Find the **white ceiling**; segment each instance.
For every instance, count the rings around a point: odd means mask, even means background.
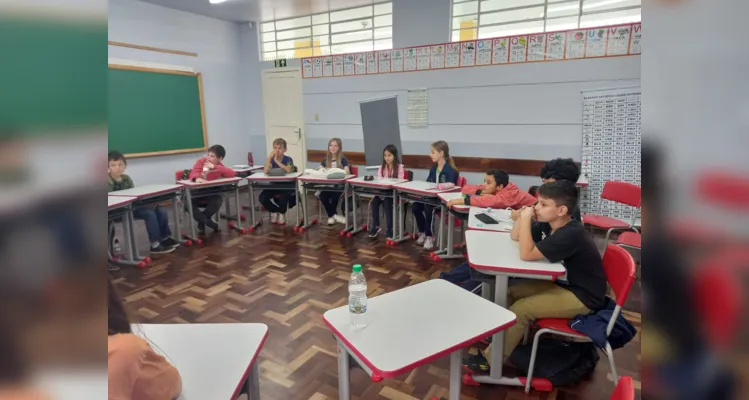
[[[228,0],[219,4],[212,4],[207,0],[141,0],[146,2],[192,13],[235,22],[247,22],[251,21],[258,22],[274,20],[307,15],[322,12],[365,5],[384,1],[382,0]]]

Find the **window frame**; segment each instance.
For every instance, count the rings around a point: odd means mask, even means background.
[[[337,52],[333,51],[334,46],[345,46],[363,43],[371,43],[370,50],[363,51],[373,51],[379,42],[390,40],[389,49],[392,49],[393,32],[392,34],[393,20],[392,0],[372,3],[367,5],[331,10],[325,12],[293,17],[279,20],[263,21],[258,23],[259,56],[261,61],[271,61],[282,58],[289,59],[299,59],[312,56],[327,56],[351,53],[351,51]],[[331,14],[351,10],[362,9],[370,7],[370,15],[332,21]],[[333,42],[333,37],[357,32],[369,32],[372,38]],[[366,21],[370,22],[366,28],[358,29],[350,29],[334,32],[332,26],[346,23]],[[280,33],[302,29],[309,29],[310,34],[305,36],[286,38],[282,40],[277,39]],[[279,22],[298,20],[307,18],[306,24],[282,29],[276,29]],[[288,41],[307,42],[308,46],[283,49],[279,49],[279,43]],[[390,35],[376,38],[375,31],[381,28],[390,28]],[[376,25],[377,17],[390,16],[389,21],[381,21],[384,25]],[[377,6],[389,5],[389,11],[378,13]],[[298,51],[312,53],[289,57],[289,53]],[[321,27],[326,27],[324,34],[315,34],[315,29]],[[265,35],[272,36],[273,40],[263,41]],[[320,40],[324,37],[328,40]],[[314,45],[317,39],[318,44]]]
[[[561,16],[547,17],[549,6],[553,6],[567,3],[571,3],[575,0],[540,0],[536,4],[504,8],[481,12],[481,4],[491,0],[451,0],[450,32],[450,42],[458,42],[466,40],[466,39],[460,39],[460,33],[466,31],[473,31],[473,39],[467,39],[470,40],[488,39],[479,35],[481,28],[485,28],[543,21],[543,31],[535,32],[528,32],[522,34],[536,34],[550,31],[547,22],[575,17],[574,14]],[[543,17],[528,19],[521,19],[503,22],[485,24],[481,24],[481,15],[495,14],[536,8],[543,7]],[[611,8],[603,10],[589,11],[584,11],[586,0],[578,0],[577,23],[575,27],[570,29],[581,29],[581,22],[583,17],[593,15],[632,10],[640,10],[640,17],[638,21],[631,21],[625,23],[640,23],[642,19],[642,2],[638,5],[631,5]],[[468,3],[477,2],[477,11],[464,14],[454,14],[455,5]],[[466,17],[475,16],[475,26],[468,28],[455,27],[454,24],[456,18]],[[502,37],[507,35],[500,35],[495,37]],[[458,38],[455,41],[456,33]]]

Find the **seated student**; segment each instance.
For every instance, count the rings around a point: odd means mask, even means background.
[[[467,205],[481,207],[489,207],[497,209],[503,209],[507,208],[518,209],[524,206],[531,205],[536,202],[536,198],[526,192],[513,183],[509,182],[509,175],[504,171],[495,169],[488,171],[485,177],[484,184],[480,185],[467,185],[462,188],[461,192],[466,195],[464,198],[451,200],[448,204],[451,206],[456,205]]]
[[[206,174],[211,171],[220,171],[221,178],[236,177],[236,171],[223,165],[222,161],[226,155],[226,151],[222,145],[213,145],[208,150],[207,156],[202,157],[197,160],[190,172],[188,179],[200,183],[205,182]],[[216,232],[220,230],[218,224],[210,218],[219,211],[223,202],[223,197],[220,195],[212,195],[210,196],[193,199],[193,217],[198,223],[198,229],[201,233],[205,232],[206,225]],[[202,213],[198,208],[203,208]]]
[[[319,169],[339,168],[344,170],[347,175],[351,173],[348,161],[343,154],[342,141],[338,138],[333,138],[329,141],[327,155],[322,161]],[[319,195],[319,199],[323,206],[328,217],[328,225],[332,225],[336,223],[345,224],[347,219],[342,215],[338,215],[336,211],[338,203],[342,195],[340,192],[328,191],[321,191]]]
[[[385,147],[383,151],[383,162],[378,171],[377,178],[390,178],[405,179],[405,170],[400,161],[397,146],[390,144]],[[387,227],[386,237],[393,239],[393,217],[392,212],[393,202],[393,198],[382,198],[376,195],[370,203],[372,210],[372,226],[369,233],[369,237],[376,237],[380,230],[380,207],[384,202]]]
[[[285,224],[285,214],[288,208],[291,192],[287,190],[265,190],[260,193],[259,198],[260,203],[271,213],[271,223]],[[273,150],[269,155],[264,166],[263,171],[267,174],[270,169],[281,168],[287,173],[293,172],[294,166],[292,158],[284,154],[287,149],[287,143],[283,138],[274,139],[273,146]]]
[[[441,184],[449,184],[456,185],[459,175],[453,159],[449,153],[449,145],[444,141],[437,141],[431,145],[431,150],[430,157],[434,164],[431,168],[426,181]],[[412,208],[419,232],[419,236],[416,242],[418,246],[424,244],[424,250],[433,250],[435,242],[432,231],[432,218],[434,211],[434,207],[423,203],[415,202]]]
[[[132,333],[132,329],[120,297],[115,291],[110,279],[108,286],[108,400],[161,400],[177,398],[181,394],[182,388],[182,382],[179,372],[162,356],[153,350],[149,342]]]
[[[133,217],[144,221],[151,246],[150,250],[152,254],[163,254],[172,252],[180,244],[171,237],[168,216],[166,209],[160,206],[153,207],[141,207],[133,210]],[[124,173],[127,163],[125,156],[121,153],[117,151],[111,151],[108,155],[108,192],[112,192],[132,188],[134,187],[134,183],[130,177]],[[113,227],[110,227],[110,243],[114,233]]]
[[[580,170],[575,162],[570,158],[557,158],[547,162],[542,168],[539,175],[543,183],[552,182],[563,180],[576,184],[580,176]],[[573,218],[580,221],[582,220],[579,208],[576,207],[573,214]],[[530,194],[535,196],[538,188],[536,185],[530,188]],[[512,219],[516,221],[519,216],[519,212],[513,211],[512,215]]]
[[[504,360],[508,358],[523,337],[524,331],[531,321],[543,318],[572,318],[579,314],[586,314],[604,307],[607,283],[600,254],[592,238],[580,221],[572,219],[571,213],[577,203],[579,193],[573,183],[562,180],[543,184],[539,189],[538,203],[533,207],[525,207],[513,227],[511,238],[519,242],[519,259],[529,261],[547,259],[551,262],[562,262],[566,269],[566,275],[554,281],[526,280],[510,286],[508,290],[508,304],[517,317],[517,323],[504,332]],[[491,344],[485,351],[468,357],[467,366],[475,372],[488,372],[491,358]]]

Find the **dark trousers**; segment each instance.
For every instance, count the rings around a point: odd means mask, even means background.
[[[392,233],[393,225],[393,215],[392,211],[393,203],[393,198],[382,198],[377,196],[372,199],[370,204],[373,222],[374,227],[380,226],[380,207],[383,203],[385,206],[385,212],[387,228],[387,232],[388,234]]]
[[[199,223],[206,224],[209,219],[220,210],[223,202],[223,197],[220,195],[210,195],[212,196],[202,197],[197,199],[193,199],[192,203],[193,211],[193,218]],[[203,211],[199,211],[202,207]]]
[[[165,240],[171,236],[171,231],[169,227],[168,213],[164,207],[157,206],[153,208],[149,207],[142,207],[133,210],[133,218],[140,220],[144,220],[150,243],[156,243]]]
[[[413,213],[415,217],[417,226],[420,233],[425,233],[425,235],[429,237],[433,236],[432,227],[432,219],[435,208],[430,205],[426,205],[423,203],[419,203],[417,202],[413,204]]]
[[[336,215],[336,211],[339,200],[341,196],[341,192],[323,191],[319,194],[319,199],[323,206],[328,217],[332,217]]]
[[[278,213],[285,214],[288,209],[289,203],[289,198],[292,193],[293,192],[287,191],[265,190],[260,193],[259,198],[260,203],[271,213]]]

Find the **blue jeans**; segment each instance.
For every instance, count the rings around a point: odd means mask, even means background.
[[[326,191],[322,191],[319,196],[319,199],[323,206],[328,217],[333,217],[337,212],[337,206],[340,199],[342,195],[341,192]]]
[[[433,237],[432,226],[432,219],[434,211],[434,207],[430,205],[426,205],[423,203],[415,202],[413,205],[412,210],[415,217],[417,226],[420,233],[424,233],[428,237]]]
[[[388,197],[384,199],[376,195],[372,200],[370,204],[372,213],[373,227],[380,227],[380,207],[384,202],[385,208],[385,212],[387,227],[387,234],[391,234],[393,227],[393,214],[392,210],[393,204],[393,199]]]
[[[155,208],[147,207],[138,208],[133,210],[133,215],[135,219],[144,220],[150,243],[156,243],[165,240],[171,236],[171,232],[169,226],[168,214],[165,208],[157,206]]]

